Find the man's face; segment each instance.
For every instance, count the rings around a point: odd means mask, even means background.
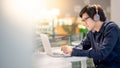
[[[93,30],[95,25],[95,22],[91,19],[93,18],[91,18],[86,14],[88,13],[84,13],[82,16],[82,20],[85,24],[85,25],[88,29],[89,30]]]

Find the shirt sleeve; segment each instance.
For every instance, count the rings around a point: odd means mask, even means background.
[[[81,48],[81,46],[83,50],[87,50],[91,48],[89,36],[90,32],[88,32],[86,36],[81,42],[81,43],[74,48],[78,49],[82,49]],[[79,47],[80,47],[80,48],[79,48]]]
[[[73,49],[72,54],[70,55],[75,56],[85,56],[96,59],[97,60],[104,60],[112,51],[116,44],[118,37],[119,33],[118,35],[118,28],[117,30],[116,26],[111,26],[108,28],[107,29],[104,35],[104,39],[102,43],[102,45],[101,43],[99,49],[83,50],[74,48]]]

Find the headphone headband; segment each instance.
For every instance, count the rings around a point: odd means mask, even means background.
[[[96,10],[96,15],[95,13],[94,19],[95,21],[99,21],[100,19],[100,17],[98,13],[98,5],[94,5]]]

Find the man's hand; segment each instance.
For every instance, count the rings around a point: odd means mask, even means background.
[[[67,45],[61,47],[61,51],[63,51],[63,53],[71,55],[72,51],[72,47]]]

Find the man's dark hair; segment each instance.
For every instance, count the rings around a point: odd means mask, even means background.
[[[100,5],[86,5],[81,11],[79,15],[81,18],[83,14],[86,13],[87,13],[90,18],[94,19],[94,16],[97,12],[98,10],[98,14],[100,17],[100,21],[103,21],[103,23],[106,19],[104,12]]]

